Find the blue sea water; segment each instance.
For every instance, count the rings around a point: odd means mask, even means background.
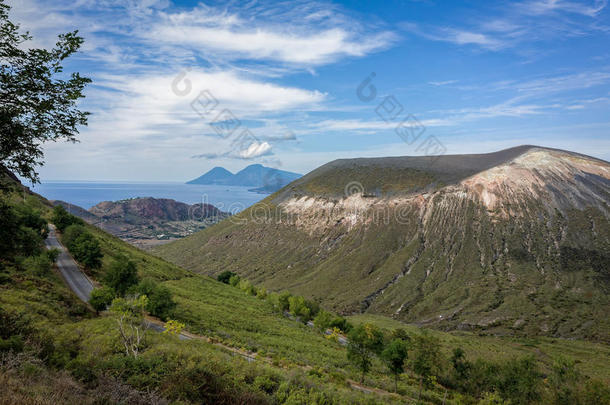
[[[248,191],[248,187],[208,185],[195,185],[179,183],[133,183],[111,182],[45,182],[30,188],[35,192],[50,200],[61,200],[87,209],[103,201],[114,201],[131,198],[141,197],[168,198],[189,204],[202,203],[209,203],[224,211],[234,213],[238,212],[266,197],[266,195]]]

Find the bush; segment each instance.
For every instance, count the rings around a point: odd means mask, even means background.
[[[121,296],[125,295],[125,292],[131,287],[139,283],[136,266],[134,262],[129,260],[126,256],[119,256],[111,265],[104,278],[104,283],[115,291],[116,295]]]
[[[267,294],[267,290],[265,287],[261,287],[257,290],[256,297],[263,300],[267,298],[268,292]]]
[[[100,245],[96,238],[85,229],[85,227],[79,224],[74,224],[69,226],[68,226],[62,236],[62,241],[76,260],[87,268],[94,269],[101,267],[101,260],[103,256]]]
[[[277,298],[277,303],[278,311],[283,312],[288,311],[290,306],[289,301],[291,295],[289,292],[285,291],[281,293],[280,293]]]
[[[241,280],[241,277],[237,275],[234,275],[229,278],[229,284],[234,287],[238,286]]]
[[[254,286],[247,280],[241,280],[239,283],[238,287],[243,291],[251,295],[256,295],[256,290]]]
[[[315,327],[321,331],[324,331],[330,327],[331,327],[331,323],[333,319],[333,315],[330,313],[324,310],[320,310],[316,317],[314,319],[314,323]]]
[[[67,227],[71,225],[78,224],[82,225],[84,222],[79,218],[72,215],[67,212],[63,206],[59,205],[54,207],[51,221],[53,222],[59,231],[63,233]]]
[[[23,262],[23,267],[28,271],[37,276],[43,276],[49,272],[53,263],[46,252],[36,256],[31,256],[26,258]]]
[[[96,269],[101,267],[102,262],[101,260],[103,256],[99,243],[90,233],[85,233],[77,238],[75,242],[72,245],[70,251],[76,260],[81,263],[87,268],[92,269]]]
[[[105,310],[115,297],[115,293],[113,289],[109,287],[103,287],[92,290],[90,298],[89,303],[97,312]]]
[[[46,254],[49,259],[52,263],[55,263],[57,260],[61,252],[60,250],[56,248],[52,248],[52,249],[47,250]]]
[[[329,326],[331,328],[335,328],[335,327],[339,329],[344,333],[348,333],[353,329],[353,325],[348,322],[345,318],[339,316],[334,318],[331,322]]]
[[[304,298],[301,296],[291,296],[289,299],[289,309],[291,314],[296,317],[300,318],[301,321],[305,323],[311,319],[311,310],[307,305]]]
[[[20,205],[15,208],[15,213],[18,218],[20,224],[24,226],[32,229],[37,232],[42,239],[46,239],[48,232],[48,224],[46,220],[42,217],[40,211],[36,210],[31,207],[27,205]]]
[[[145,309],[151,314],[165,320],[171,316],[176,304],[173,300],[171,291],[166,287],[157,283],[151,279],[144,279],[137,286],[136,291],[141,294],[147,296],[148,302]]]
[[[218,275],[217,278],[218,281],[227,284],[229,284],[231,277],[236,276],[236,273],[229,271],[224,271]]]
[[[61,239],[62,243],[67,247],[71,246],[76,240],[79,237],[87,232],[84,226],[79,224],[74,224],[64,228],[66,229],[62,232]]]

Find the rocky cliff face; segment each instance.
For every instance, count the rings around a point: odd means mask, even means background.
[[[158,199],[150,198],[137,198],[113,202],[109,201],[101,202],[90,209],[89,212],[101,218],[108,219],[120,219],[128,223],[148,222],[163,221],[185,221],[218,216],[223,213],[211,204],[200,204],[190,205],[170,199]]]
[[[189,268],[212,273],[230,269],[274,289],[288,289],[320,300],[326,305],[344,313],[371,312],[444,329],[478,329],[498,333],[529,333],[607,340],[610,279],[610,163],[569,152],[528,146],[486,155],[449,156],[433,161],[427,158],[362,159],[331,162],[294,183],[242,214],[183,240],[160,248],[159,254]]]

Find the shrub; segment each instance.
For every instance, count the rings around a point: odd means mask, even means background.
[[[118,296],[123,296],[128,289],[138,283],[139,279],[138,279],[136,266],[134,262],[130,260],[125,256],[119,256],[111,265],[104,278],[105,284],[113,289]]]
[[[514,403],[532,403],[539,399],[540,395],[539,387],[541,374],[539,372],[533,356],[519,359],[512,359],[503,364],[498,386],[500,394],[506,399]]]
[[[315,327],[321,331],[324,331],[330,327],[331,327],[331,323],[333,319],[333,315],[330,313],[324,310],[320,310],[316,317],[314,319],[314,323]]]
[[[231,277],[236,276],[236,273],[229,271],[224,271],[218,275],[217,278],[218,281],[227,284],[229,284]]]
[[[51,270],[52,262],[46,252],[36,256],[32,256],[28,257],[24,260],[22,265],[25,269],[33,274],[38,276],[42,276],[46,274]]]
[[[77,224],[81,224],[85,223],[79,218],[72,215],[67,212],[63,206],[58,205],[54,207],[51,221],[53,222],[59,231],[63,233],[65,229],[71,225]]]
[[[87,268],[92,269],[100,268],[102,263],[101,260],[103,256],[99,243],[90,233],[85,233],[77,238],[73,244],[70,250],[76,260],[81,263]]]
[[[70,249],[70,247],[76,240],[80,236],[87,232],[84,226],[79,224],[74,224],[65,228],[65,229],[62,233],[61,240],[64,245]]]
[[[329,327],[333,328],[335,327],[339,329],[345,333],[349,333],[353,328],[353,324],[352,326],[345,318],[338,316],[340,317],[335,317],[331,322],[329,326]]]
[[[80,224],[75,224],[68,226],[62,236],[62,241],[76,260],[88,268],[93,269],[101,267],[101,260],[103,256],[99,243],[95,237],[91,234]]]
[[[105,310],[115,297],[115,293],[113,289],[109,287],[103,287],[92,290],[90,298],[89,303],[97,312]]]
[[[47,250],[46,253],[47,256],[52,263],[55,263],[57,260],[61,251],[60,250],[56,248],[54,248]]]
[[[237,275],[234,275],[229,278],[229,284],[234,287],[238,286],[241,280],[241,277]]]
[[[289,304],[289,300],[291,296],[291,294],[287,291],[283,291],[285,292],[280,293],[277,298],[278,311],[283,312],[288,311],[290,306]]]
[[[173,300],[171,291],[166,287],[157,283],[151,279],[144,279],[137,286],[136,291],[141,294],[147,296],[148,302],[145,309],[151,314],[165,320],[170,317],[176,305],[176,304]]]
[[[265,300],[267,296],[267,289],[264,287],[259,287],[256,294],[257,298]]]
[[[247,280],[241,280],[239,283],[238,288],[247,293],[251,295],[256,295],[256,290],[254,286]]]
[[[289,299],[289,309],[291,314],[296,317],[300,318],[301,321],[305,323],[311,319],[311,310],[307,305],[305,299],[301,296],[291,296]]]

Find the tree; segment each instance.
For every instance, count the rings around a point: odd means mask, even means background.
[[[171,291],[165,286],[161,285],[150,279],[143,279],[138,285],[136,289],[139,294],[147,296],[148,300],[146,310],[151,314],[164,320],[171,316],[172,312],[176,305],[176,304],[173,300]]]
[[[378,328],[370,324],[364,324],[352,329],[348,336],[347,356],[348,360],[354,364],[361,371],[361,382],[363,382],[365,375],[370,369],[373,355],[380,353],[383,347],[383,334]]]
[[[229,284],[230,278],[236,275],[236,273],[229,271],[223,271],[217,276],[217,280],[220,282],[227,284]]]
[[[100,268],[102,263],[101,260],[103,256],[99,243],[95,237],[88,232],[84,232],[68,245],[69,250],[77,261],[83,264],[86,268],[93,269]]]
[[[116,294],[122,297],[129,288],[137,284],[139,280],[137,274],[137,270],[134,262],[129,260],[126,256],[119,256],[112,264],[109,269],[104,278],[105,284],[115,290]]]
[[[145,295],[134,298],[115,298],[112,302],[110,310],[116,320],[121,341],[124,347],[127,356],[137,357],[144,337],[145,326],[143,322],[143,312],[148,300]]]
[[[294,316],[300,318],[301,322],[307,323],[311,318],[311,311],[307,304],[305,300],[302,296],[289,296],[289,307],[290,313]]]
[[[440,367],[441,357],[438,340],[430,335],[425,331],[424,331],[413,339],[413,358],[412,363],[413,371],[420,376],[420,389],[419,394],[421,397],[421,391],[422,385],[430,386],[434,377],[438,374]]]
[[[519,359],[512,359],[503,364],[501,370],[501,374],[498,386],[501,395],[512,403],[531,403],[537,401],[541,395],[539,389],[541,376],[533,357],[526,357]]]
[[[78,50],[84,41],[76,31],[60,35],[55,47],[50,50],[29,47],[28,42],[33,38],[27,33],[21,33],[19,25],[11,22],[8,16],[9,6],[0,1],[0,161],[6,168],[34,182],[39,181],[35,168],[43,164],[43,156],[42,143],[62,140],[77,142],[78,125],[86,125],[88,112],[80,111],[77,107],[78,100],[83,97],[83,90],[91,80],[73,72],[68,80],[58,77],[65,76],[62,65],[63,61]]]
[[[457,385],[461,386],[465,382],[468,377],[471,368],[471,364],[465,359],[465,354],[462,348],[455,348],[451,358],[451,362],[453,366],[454,376]]]
[[[396,338],[391,341],[384,349],[381,356],[392,374],[394,375],[395,385],[395,391],[397,391],[397,381],[400,374],[404,372],[404,364],[408,354],[408,344],[404,340]]]
[[[290,304],[289,305],[289,300],[291,296],[290,292],[286,291],[285,291],[281,293],[280,293],[278,297],[277,296],[278,311],[283,313],[284,312],[288,310],[289,310]]]
[[[59,205],[53,208],[53,212],[51,220],[55,225],[60,232],[64,233],[67,228],[72,225],[83,225],[83,221],[79,218],[72,215],[67,212],[63,206]]]
[[[90,296],[89,303],[98,313],[106,309],[108,305],[110,305],[115,297],[114,290],[108,287],[102,287],[93,289]]]
[[[314,324],[316,328],[323,332],[330,327],[331,323],[333,319],[333,315],[331,313],[324,310],[320,310],[317,315],[314,319]]]

